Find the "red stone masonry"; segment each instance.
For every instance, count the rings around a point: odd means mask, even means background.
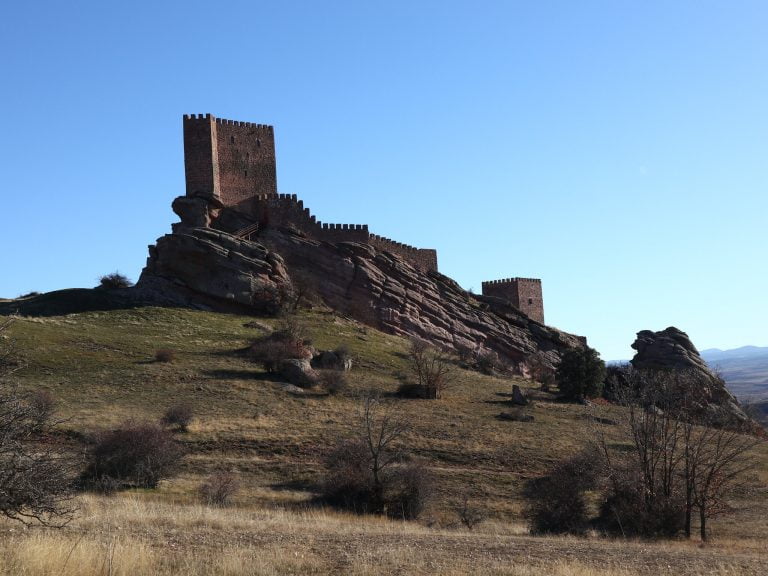
[[[184,115],[185,170],[186,174],[187,195],[214,196],[226,206],[233,206],[257,193],[277,194],[274,135],[272,126],[222,119],[207,115]]]
[[[277,194],[274,134],[272,126],[216,118],[212,114],[198,115],[184,115],[183,123],[184,129],[185,166],[187,196],[209,197],[259,223],[260,227],[291,226],[318,240],[333,242],[351,241],[371,244],[375,247],[401,256],[415,267],[424,271],[437,270],[437,252],[432,249],[420,249],[369,233],[367,225],[353,224],[329,224],[318,221],[295,195]]]
[[[544,325],[544,316],[541,280],[529,278],[509,278],[498,280],[482,282],[482,295],[505,299],[532,319]]]

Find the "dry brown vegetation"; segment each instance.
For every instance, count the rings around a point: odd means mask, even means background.
[[[81,512],[65,530],[25,529],[9,521],[0,522],[0,574],[559,574],[563,575],[648,574],[764,574],[767,560],[763,539],[768,532],[768,449],[763,443],[756,448],[755,486],[738,491],[731,503],[736,510],[712,524],[712,542],[702,549],[694,542],[645,542],[586,537],[535,537],[528,535],[521,516],[525,481],[544,473],[555,461],[578,452],[594,432],[595,417],[621,421],[626,412],[615,406],[600,407],[598,414],[580,405],[558,403],[534,381],[489,376],[455,368],[452,385],[438,401],[395,399],[399,376],[407,371],[407,342],[316,309],[301,316],[316,348],[332,349],[344,344],[356,363],[345,389],[336,394],[287,395],[280,382],[244,354],[251,342],[267,334],[276,321],[190,311],[148,308],[18,320],[10,330],[27,365],[14,375],[22,389],[46,389],[55,400],[66,430],[77,435],[119,425],[129,419],[159,421],[165,407],[184,401],[196,414],[187,434],[178,437],[187,450],[179,473],[153,489],[120,493],[113,497],[81,496]],[[398,414],[410,424],[401,444],[430,468],[436,494],[418,523],[335,513],[312,504],[325,471],[325,460],[341,438],[352,438],[360,395],[371,388],[398,404]],[[220,469],[235,473],[241,487],[227,509],[199,505],[199,486]],[[503,421],[496,417],[507,408],[513,381],[534,399],[534,422]],[[471,531],[463,528],[455,510],[466,502],[486,519]],[[177,351],[173,364],[146,361],[159,346]],[[627,442],[618,426],[605,424],[606,438],[617,446]]]

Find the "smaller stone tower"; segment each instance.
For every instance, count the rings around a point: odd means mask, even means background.
[[[542,288],[540,279],[524,278],[508,278],[504,279],[482,282],[482,295],[500,298],[508,301],[530,318],[544,325],[544,318]]]

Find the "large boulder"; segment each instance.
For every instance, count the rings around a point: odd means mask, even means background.
[[[637,333],[637,337],[632,346],[637,352],[631,362],[636,369],[656,369],[660,368],[693,369],[711,374],[711,372],[686,333],[674,327],[669,327],[664,330],[656,332],[644,330]]]
[[[191,228],[161,237],[155,246],[149,246],[150,255],[136,287],[143,296],[150,300],[188,305],[202,303],[212,308],[234,305],[263,312],[274,312],[280,309],[290,288],[290,279],[280,256],[269,251],[264,246],[240,239],[229,234],[207,228]]]
[[[631,361],[632,367],[637,370],[669,370],[682,371],[687,374],[685,381],[691,389],[687,390],[688,398],[692,400],[692,409],[699,415],[718,422],[745,422],[749,420],[736,399],[727,389],[723,380],[708,367],[686,333],[674,327],[669,327],[664,330],[656,332],[648,330],[640,331],[632,346],[637,352]]]
[[[311,387],[318,383],[319,376],[311,366],[309,359],[288,359],[281,362],[280,369],[280,376],[289,383],[301,387]]]

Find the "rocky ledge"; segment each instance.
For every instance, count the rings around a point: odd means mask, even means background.
[[[503,359],[523,366],[534,356],[539,363],[552,367],[556,365],[562,352],[568,348],[584,346],[585,340],[535,322],[503,300],[473,295],[464,290],[453,280],[437,272],[420,272],[398,256],[366,244],[349,242],[333,243],[314,241],[288,229],[263,230],[256,242],[206,227],[176,226],[173,233],[160,238],[150,249],[149,259],[136,288],[145,298],[160,302],[220,309],[236,306],[260,312],[274,312],[284,306],[299,282],[319,296],[326,305],[361,322],[389,333],[423,338],[445,349],[469,349],[479,353],[492,350]]]

